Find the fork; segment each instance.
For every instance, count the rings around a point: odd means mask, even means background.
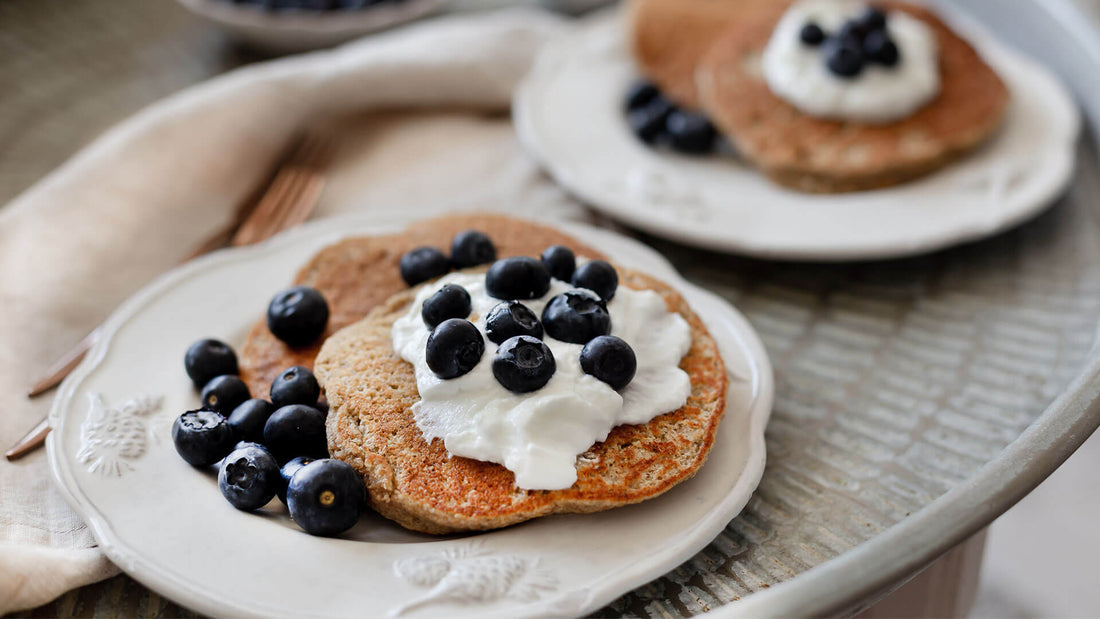
[[[325,134],[308,134],[296,141],[288,156],[283,158],[260,197],[245,203],[231,222],[206,239],[181,262],[185,262],[226,246],[239,247],[260,242],[282,231],[296,226],[308,219],[317,204],[325,183],[324,171],[331,159],[333,136]],[[101,330],[97,327],[54,363],[28,392],[28,397],[33,398],[53,388],[71,373],[98,339]],[[50,430],[47,419],[43,419],[29,432],[5,453],[7,459],[13,461],[35,450],[43,444]]]

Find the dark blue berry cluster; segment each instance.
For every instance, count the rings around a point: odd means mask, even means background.
[[[365,487],[358,473],[348,464],[328,458],[325,424],[327,405],[320,399],[321,387],[312,372],[304,366],[289,367],[273,380],[268,399],[252,398],[247,385],[239,378],[236,355],[226,343],[206,338],[192,344],[185,355],[185,368],[196,387],[201,387],[202,408],[182,413],[172,425],[172,438],[177,451],[183,459],[196,468],[218,464],[218,485],[224,497],[236,508],[246,511],[258,510],[277,496],[287,505],[292,518],[306,532],[317,535],[337,535],[355,524],[365,503]]]
[[[896,66],[900,60],[899,50],[886,28],[887,16],[882,10],[870,7],[860,15],[847,21],[834,33],[826,33],[817,23],[807,22],[800,31],[800,38],[803,44],[813,47],[821,47],[825,64],[831,72],[839,77],[851,79],[859,75],[868,64],[873,63],[888,67]]]
[[[490,263],[496,260],[497,252],[494,245],[487,235],[477,230],[466,230],[456,235],[452,241],[450,258],[438,248],[427,246],[418,247],[403,254],[399,262],[400,274],[407,285],[413,286],[446,274],[454,268],[460,269]]]
[[[636,369],[635,353],[624,340],[609,335],[612,326],[606,303],[615,296],[618,285],[618,274],[610,264],[602,260],[591,260],[577,267],[574,253],[565,246],[548,247],[538,259],[520,256],[495,260],[486,273],[486,292],[501,301],[486,314],[484,336],[470,320],[471,302],[469,293],[460,286],[448,283],[423,302],[420,314],[430,331],[425,350],[426,365],[440,378],[451,379],[467,374],[477,366],[485,352],[485,340],[497,345],[491,364],[493,375],[502,386],[515,393],[527,393],[544,387],[557,369],[551,349],[543,341],[544,335],[567,342],[585,345],[580,359],[583,370],[619,390],[629,383]],[[576,288],[552,298],[539,316],[521,301],[540,298],[548,293],[552,277],[569,282]]]
[[[664,145],[678,152],[693,155],[708,154],[716,148],[718,133],[707,117],[697,112],[681,109],[668,100],[654,84],[642,81],[632,85],[625,95],[626,120],[634,134],[648,145]]]

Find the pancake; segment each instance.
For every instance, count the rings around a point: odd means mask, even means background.
[[[760,57],[788,4],[775,2],[768,6],[732,2],[727,5],[736,17],[702,58],[694,75],[702,107],[719,129],[732,141],[739,153],[776,182],[804,192],[836,192],[863,190],[893,185],[928,174],[961,157],[994,135],[1005,115],[1010,95],[1005,85],[979,54],[933,13],[921,7],[898,2],[874,3],[883,9],[904,11],[929,25],[938,42],[941,71],[941,91],[931,102],[906,119],[880,126],[810,117],[771,93],[760,71]]]
[[[406,313],[419,288],[399,293],[374,310],[365,318],[327,338],[316,360],[315,371],[330,404],[327,426],[330,455],[351,464],[366,480],[371,506],[380,514],[410,529],[434,534],[493,529],[552,514],[596,512],[656,497],[694,474],[702,466],[714,442],[716,431],[725,409],[726,371],[717,346],[698,317],[676,291],[650,276],[617,266],[621,286],[658,291],[671,311],[679,312],[690,326],[693,344],[679,365],[691,379],[691,392],[684,406],[642,424],[616,426],[605,439],[577,458],[577,483],[565,490],[524,490],[516,487],[514,474],[499,464],[448,455],[442,440],[425,441],[410,409],[419,399],[413,368],[393,350],[390,331],[395,320]]]
[[[306,285],[318,289],[329,303],[330,318],[325,332],[315,345],[299,348],[289,347],[270,333],[262,316],[252,327],[239,351],[240,374],[254,397],[266,397],[273,379],[286,368],[297,365],[311,368],[324,338],[365,316],[375,307],[408,287],[401,278],[398,266],[401,255],[418,246],[435,246],[448,253],[453,236],[463,230],[476,229],[486,233],[496,245],[499,257],[518,255],[539,255],[547,246],[559,244],[569,247],[576,253],[603,259],[602,253],[553,228],[502,215],[478,213],[449,215],[417,222],[398,235],[348,238],[322,250],[299,271],[292,285]]]

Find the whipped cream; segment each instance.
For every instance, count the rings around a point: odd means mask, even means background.
[[[515,474],[516,486],[526,489],[565,489],[576,483],[576,458],[602,439],[618,424],[640,424],[683,406],[690,392],[690,378],[678,365],[691,346],[691,329],[680,315],[669,310],[657,292],[620,287],[607,307],[611,318],[611,333],[631,344],[637,359],[637,371],[633,381],[619,392],[581,370],[579,358],[583,346],[543,337],[555,357],[556,372],[542,389],[524,394],[511,393],[497,382],[490,367],[497,345],[486,338],[484,355],[471,372],[454,379],[442,380],[429,369],[424,357],[429,330],[421,318],[422,303],[445,284],[457,284],[468,290],[473,304],[470,319],[484,335],[486,313],[501,301],[486,294],[484,274],[452,273],[422,288],[404,316],[395,321],[391,333],[394,350],[414,367],[420,399],[413,407],[414,420],[428,442],[441,437],[449,454],[502,464]],[[552,297],[574,288],[554,278],[548,293],[539,299],[521,301],[538,316]]]
[[[763,53],[762,68],[764,79],[773,93],[806,114],[817,117],[877,124],[888,123],[908,117],[935,97],[940,92],[940,77],[936,36],[927,24],[901,11],[887,11],[887,31],[898,47],[901,61],[895,66],[889,68],[869,62],[858,76],[848,79],[836,76],[827,68],[821,46],[808,46],[800,40],[800,31],[808,21],[815,22],[828,33],[834,33],[849,19],[858,16],[868,5],[857,0],[801,0],[790,7],[778,23]]]

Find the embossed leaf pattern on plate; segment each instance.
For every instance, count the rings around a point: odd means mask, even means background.
[[[161,408],[162,398],[158,396],[138,396],[128,399],[120,406],[113,408],[107,406],[101,393],[88,393],[89,411],[80,428],[81,447],[76,457],[91,473],[119,477],[133,469],[131,462],[144,455],[151,440],[156,440],[149,418]]]
[[[424,555],[402,559],[394,562],[394,571],[399,577],[416,586],[431,589],[423,596],[396,608],[390,615],[397,616],[428,605],[441,603],[482,604],[508,599],[524,602],[537,600],[544,594],[558,588],[558,580],[552,573],[542,567],[537,557],[491,553],[475,545],[448,549],[438,554]]]

